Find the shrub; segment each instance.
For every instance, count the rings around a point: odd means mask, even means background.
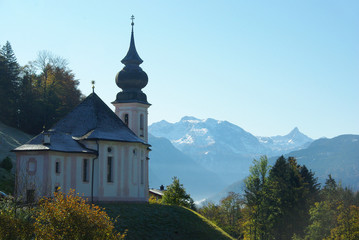
[[[162,203],[162,199],[158,199],[154,196],[150,196],[149,201],[150,204],[161,204]]]
[[[32,224],[31,218],[32,214],[32,209],[27,207],[20,207],[16,205],[12,197],[7,197],[7,198],[0,200],[0,239],[4,239],[15,240],[20,239],[22,240],[33,239],[34,228]]]
[[[114,231],[114,225],[109,216],[102,209],[95,205],[91,204],[87,204],[85,199],[76,194],[74,190],[70,190],[68,194],[60,192],[54,192],[54,199],[46,198],[41,199],[37,212],[34,225],[37,239],[124,239],[125,233],[121,234]]]

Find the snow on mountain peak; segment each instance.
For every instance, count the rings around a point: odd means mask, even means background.
[[[181,118],[180,122],[187,122],[185,121],[190,122],[198,122],[202,120],[196,118],[192,116],[185,116]]]

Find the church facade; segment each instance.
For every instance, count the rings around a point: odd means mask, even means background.
[[[104,103],[96,93],[92,93],[71,112],[48,130],[41,133],[25,144],[13,150],[16,154],[17,167],[16,174],[16,194],[29,202],[43,196],[52,196],[53,192],[58,191],[67,192],[72,189],[90,200],[103,202],[126,201],[147,202],[149,193],[148,182],[149,157],[150,146],[148,142],[148,109],[150,105],[147,101],[147,95],[141,91],[148,84],[148,77],[139,65],[143,62],[136,51],[134,39],[133,26],[132,21],[132,28],[130,46],[127,54],[121,62],[126,66],[116,75],[116,83],[122,90],[117,94],[116,99],[112,103],[115,108],[115,113]]]

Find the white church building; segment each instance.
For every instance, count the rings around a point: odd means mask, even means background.
[[[94,92],[85,99],[71,112],[48,130],[41,133],[25,144],[13,150],[16,154],[17,167],[16,178],[16,194],[24,197],[24,200],[31,201],[43,196],[52,196],[54,191],[68,192],[71,188],[93,202],[109,202],[124,201],[147,202],[149,191],[149,156],[150,146],[148,142],[148,109],[150,105],[147,101],[147,96],[141,91],[148,83],[148,76],[139,65],[143,62],[136,51],[134,39],[133,25],[132,21],[132,28],[130,46],[127,54],[121,62],[126,66],[116,75],[116,84],[123,90],[117,94],[116,99],[112,103],[116,109],[114,113]]]

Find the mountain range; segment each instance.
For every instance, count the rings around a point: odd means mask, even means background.
[[[314,172],[319,182],[323,183],[329,174],[346,186],[351,187],[355,190],[359,190],[359,135],[342,135],[331,139],[323,138],[314,140],[302,133],[295,127],[288,135],[267,137],[255,136],[241,128],[227,121],[220,121],[213,119],[198,119],[194,117],[183,117],[179,122],[171,123],[163,120],[149,126],[149,131],[152,135],[150,139],[150,145],[154,140],[154,145],[161,144],[155,138],[167,139],[166,146],[159,151],[166,152],[166,164],[171,165],[171,155],[175,148],[183,154],[181,159],[186,158],[186,164],[196,163],[196,168],[200,167],[205,175],[209,173],[217,176],[207,183],[209,187],[222,180],[227,186],[220,191],[215,191],[219,186],[213,187],[212,195],[206,195],[215,201],[225,196],[227,191],[243,191],[243,179],[249,175],[249,168],[254,158],[258,158],[262,155],[267,155],[272,165],[280,155],[296,157],[299,164],[305,165]],[[186,187],[200,192],[199,186],[192,188],[192,181],[187,181],[187,178],[194,178],[192,170],[187,172],[182,169],[181,175]],[[156,168],[156,162],[161,162],[159,154],[150,155],[151,161],[150,168]],[[167,176],[179,176],[176,166],[167,172]],[[181,160],[177,159],[176,164]]]
[[[153,124],[149,127],[149,132],[154,136],[167,138],[176,148],[192,158],[196,163],[209,170],[218,174],[225,183],[230,184],[247,175],[249,167],[252,162],[253,158],[257,158],[261,155],[273,156],[287,153],[293,150],[299,150],[310,144],[313,140],[300,132],[298,128],[294,128],[288,135],[271,137],[257,137],[246,131],[240,127],[227,121],[220,121],[210,118],[202,120],[194,117],[184,117],[178,122],[174,123],[170,123],[164,120]]]

